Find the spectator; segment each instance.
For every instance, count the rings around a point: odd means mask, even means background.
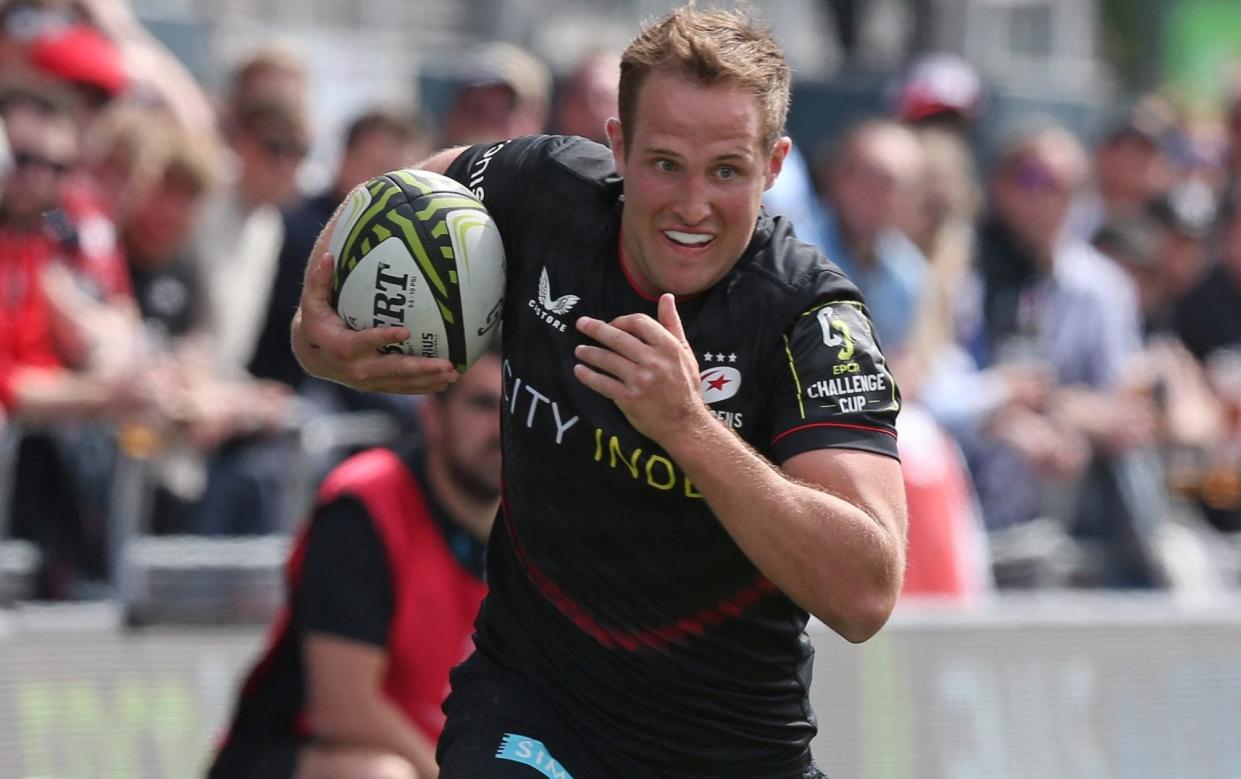
[[[1167,240],[1167,230],[1146,213],[1138,213],[1124,217],[1114,217],[1099,227],[1091,241],[1092,245],[1124,269],[1134,284],[1144,332],[1149,334],[1158,327],[1158,320],[1169,303],[1169,290],[1163,286],[1158,264],[1159,247]]]
[[[209,139],[200,139],[173,125],[169,117],[147,110],[136,109],[130,112],[124,127],[118,127],[112,145],[122,148],[140,146],[153,158],[143,162],[152,169],[142,172],[132,187],[120,225],[136,299],[147,328],[148,338],[163,349],[192,334],[203,318],[200,311],[203,301],[187,252],[204,203],[218,181],[218,155]]]
[[[1140,214],[1150,202],[1166,192],[1171,185],[1171,167],[1164,150],[1165,141],[1174,128],[1171,108],[1159,98],[1149,96],[1137,104],[1105,134],[1094,150],[1094,180],[1092,188],[1078,195],[1067,228],[1078,238],[1089,241],[1101,226],[1111,220]]]
[[[945,371],[966,373],[971,381],[978,378],[973,370],[964,368],[963,357],[955,347],[954,325],[956,300],[973,259],[975,222],[982,202],[980,187],[970,151],[959,135],[934,128],[917,131],[926,163],[919,202],[915,208],[909,235],[928,259],[929,269],[919,307],[915,313],[906,349],[896,362],[895,369],[911,397],[923,396],[922,387],[927,377]],[[965,390],[958,386],[949,394],[953,403],[964,402],[970,404],[970,414],[978,414],[982,408],[976,404],[990,393],[981,386]],[[941,408],[934,415],[944,422]]]
[[[929,125],[916,131],[926,161],[911,236],[929,260],[929,271],[905,347],[892,365],[905,393],[898,429],[903,474],[910,515],[907,572],[902,595],[931,596],[969,601],[983,596],[994,587],[984,527],[962,452],[932,411],[944,414],[946,396],[957,406],[946,417],[982,413],[996,378],[973,370],[953,344],[953,302],[973,256],[972,231],[981,199],[970,152],[960,133]],[[931,410],[923,404],[929,399],[938,404]],[[935,389],[951,382],[951,389]]]
[[[215,130],[215,115],[207,95],[182,62],[165,47],[137,20],[130,0],[74,0],[74,8],[87,24],[107,38],[118,51],[124,70],[127,100],[149,107],[156,106],[170,113],[181,127],[195,134],[205,134]]]
[[[948,132],[964,139],[968,138],[983,109],[983,90],[981,80],[973,67],[966,61],[954,55],[945,53],[933,53],[917,58],[890,91],[891,114],[900,121],[921,129],[930,128]]]
[[[1004,148],[992,180],[992,206],[978,233],[976,277],[966,285],[959,333],[981,367],[1029,369],[1041,364],[1055,380],[1046,402],[1008,408],[965,444],[986,520],[993,533],[1047,516],[1096,547],[1092,582],[1113,586],[1155,586],[1163,581],[1151,548],[1151,538],[1167,506],[1160,475],[1151,473],[1156,414],[1148,398],[1121,390],[1124,371],[1141,343],[1134,286],[1112,262],[1082,242],[1061,236],[1072,195],[1086,175],[1087,158],[1076,138],[1060,127],[1045,126],[1027,129]],[[1077,483],[1076,499],[1066,506],[1063,497],[1073,494],[1072,483]]]
[[[1204,458],[1194,490],[1213,525],[1228,532],[1241,531],[1241,490],[1237,486],[1237,474],[1241,472],[1241,384],[1241,293],[1241,195],[1235,183],[1220,205],[1218,259],[1205,277],[1177,305],[1174,316],[1175,329],[1188,348],[1204,365],[1216,397],[1224,410],[1223,441]]]
[[[412,164],[430,151],[428,134],[419,117],[403,110],[378,109],[362,114],[352,122],[346,132],[343,151],[334,182],[327,190],[288,210],[285,215],[284,240],[279,256],[277,274],[267,309],[266,320],[249,364],[250,372],[257,377],[273,379],[296,389],[306,377],[290,348],[289,322],[297,306],[305,264],[316,236],[349,192],[356,186],[380,174]]]
[[[65,425],[96,420],[114,420],[147,405],[143,383],[134,381],[131,366],[102,362],[90,337],[94,300],[79,290],[72,235],[61,228],[68,222],[45,217],[56,212],[64,179],[77,161],[77,130],[66,110],[47,96],[9,93],[0,98],[0,111],[14,163],[0,188],[0,286],[7,291],[0,309],[0,400],[5,416],[33,426],[21,442],[15,474],[12,513],[15,534],[33,540],[43,554],[36,590],[40,597],[63,598],[78,595],[102,581],[107,573],[104,539],[107,472],[110,462],[107,439]],[[108,333],[94,333],[106,340]]]
[[[1221,204],[1219,218],[1218,260],[1208,273],[1178,304],[1174,318],[1176,330],[1188,348],[1200,360],[1208,362],[1215,352],[1241,345],[1241,276],[1241,185],[1234,185]]]
[[[112,357],[114,362],[122,362],[131,354],[137,327],[129,286],[112,223],[71,196],[69,184],[77,165],[79,151],[77,127],[59,93],[15,88],[0,94],[0,113],[11,118],[9,128],[17,167],[7,183],[4,223],[21,237],[17,240],[42,257],[56,258],[59,262],[48,265],[54,282],[63,286],[70,281],[76,288],[46,298],[52,308],[58,354],[73,366]]]
[[[1150,313],[1148,331],[1171,331],[1173,327],[1172,317],[1176,304],[1198,284],[1207,271],[1210,242],[1215,231],[1217,200],[1209,186],[1201,180],[1191,178],[1147,206],[1151,218],[1163,228],[1162,240],[1156,250],[1155,266],[1163,296],[1162,306]]]
[[[419,409],[427,444],[420,450],[374,449],[350,459],[327,477],[309,523],[298,538],[288,569],[288,607],[274,629],[271,645],[242,688],[231,730],[208,776],[227,779],[297,777],[435,777],[434,744],[444,724],[440,704],[448,690],[448,670],[469,653],[473,620],[484,591],[482,572],[484,545],[499,504],[501,369],[498,353],[486,354],[451,390],[424,400]]]
[[[51,28],[33,39],[29,52],[30,61],[37,69],[70,87],[76,95],[82,112],[80,120],[84,127],[90,125],[94,116],[111,101],[124,93],[129,85],[129,76],[122,60],[121,52],[109,38],[94,27],[80,24],[71,24]]]
[[[239,163],[236,179],[208,203],[195,240],[194,253],[206,298],[208,324],[217,370],[238,375],[251,361],[269,301],[284,233],[280,209],[296,198],[296,172],[307,151],[307,126],[302,112],[288,103],[260,102],[240,107],[231,144]]]
[[[267,103],[280,103],[303,111],[307,103],[308,80],[304,64],[299,56],[289,48],[278,46],[268,46],[254,51],[235,66],[232,73],[224,103],[220,110],[220,125],[226,134],[231,135],[237,132],[240,119],[239,112],[244,106]]]
[[[505,43],[490,43],[478,47],[470,52],[464,65],[458,88],[444,114],[443,123],[443,138],[446,145],[464,145],[488,142],[543,132],[547,124],[551,93],[551,77],[545,65],[531,54],[516,46]]]
[[[285,520],[286,476],[292,454],[292,441],[277,432],[291,420],[292,406],[288,391],[268,385],[254,386],[247,370],[265,320],[278,269],[278,256],[285,232],[280,208],[296,196],[295,174],[307,151],[307,125],[300,108],[282,102],[257,102],[240,106],[231,144],[239,163],[235,180],[218,191],[206,204],[191,249],[205,310],[203,326],[210,375],[241,390],[216,397],[210,418],[221,422],[207,442],[214,445],[205,492],[199,506],[198,531],[209,534],[246,534],[279,530]],[[239,429],[228,420],[245,403],[258,401],[262,411],[255,426]]]
[[[587,54],[572,71],[561,88],[556,107],[556,125],[560,134],[581,136],[600,143],[606,143],[605,122],[618,114],[618,85],[620,69],[620,57],[616,53],[605,50],[595,50]]]
[[[1171,230],[1149,216],[1133,216],[1106,223],[1097,234],[1093,244],[1126,270],[1135,283],[1148,342],[1125,381],[1134,390],[1152,397],[1159,415],[1158,432],[1160,447],[1183,463],[1191,452],[1198,459],[1221,442],[1225,426],[1219,402],[1212,394],[1202,367],[1172,332],[1172,312],[1177,301],[1172,297],[1174,288],[1165,282],[1160,263],[1160,251],[1172,241]]]
[[[971,246],[972,221],[978,199],[970,154],[957,135],[934,128],[920,131],[918,137],[926,157],[925,184],[916,189],[921,198],[914,210],[921,218],[922,235],[935,263],[930,272],[930,288],[923,296],[905,348],[893,362],[893,371],[901,380],[903,408],[898,427],[903,479],[909,507],[909,547],[903,596],[930,596],[968,601],[982,596],[993,587],[983,525],[966,466],[957,444],[927,410],[918,406],[921,377],[933,369],[942,375],[945,364],[959,366],[962,360],[952,348],[952,296],[969,265]],[[781,175],[763,197],[767,209],[792,219],[799,235],[824,235],[829,216],[819,203],[803,159],[794,145],[785,161]],[[956,378],[950,391],[942,393],[957,402],[968,397],[973,410],[984,393]],[[971,372],[966,380],[986,385]]]
[[[881,344],[897,357],[912,325],[926,271],[926,258],[899,227],[915,224],[923,181],[923,153],[916,136],[904,126],[885,120],[869,120],[850,129],[834,152],[820,165],[817,178],[819,198],[798,148],[793,147],[785,162],[785,170],[764,197],[764,203],[772,212],[792,219],[799,238],[819,248],[856,283],[865,295]]]
[[[916,192],[922,181],[924,159],[917,138],[909,129],[888,120],[869,120],[849,130],[833,154],[819,167],[819,186],[827,213],[826,230],[820,235],[801,234],[802,239],[816,245],[857,285],[867,300],[881,344],[897,355],[908,336],[926,273],[926,258],[898,227],[909,224],[917,201]]]
[[[194,506],[204,490],[205,474],[202,451],[189,441],[204,442],[204,430],[213,428],[203,411],[215,406],[202,401],[210,395],[222,395],[221,388],[201,366],[205,361],[193,353],[193,336],[200,330],[202,301],[192,265],[185,254],[203,202],[218,177],[218,156],[209,142],[194,138],[165,112],[128,106],[111,110],[98,140],[97,154],[120,171],[125,168],[125,195],[119,217],[130,277],[145,326],[146,358],[153,381],[159,381],[162,415],[143,420],[138,427],[149,435],[147,447],[161,455],[148,465],[153,491],[146,529],[156,533],[186,532],[194,527]],[[243,415],[232,408],[228,420],[239,423]],[[243,411],[253,413],[256,404],[247,404]]]

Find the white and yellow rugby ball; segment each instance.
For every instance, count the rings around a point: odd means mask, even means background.
[[[336,221],[330,249],[335,261],[331,302],[346,323],[356,329],[402,324],[410,330],[411,338],[390,348],[407,354],[449,359],[463,372],[486,351],[499,328],[505,284],[505,255],[499,230],[481,202],[462,185],[444,175],[408,168],[384,174],[355,189]]]

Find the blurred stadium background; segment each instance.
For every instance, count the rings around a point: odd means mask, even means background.
[[[918,777],[1241,777],[1241,538],[1233,531],[1217,536],[1209,576],[1184,575],[1180,586],[1140,592],[1066,586],[1066,577],[1014,574],[1040,544],[1054,548],[1057,539],[1032,538],[1010,557],[993,548],[995,573],[1024,583],[1023,588],[974,591],[957,598],[907,598],[880,636],[852,647],[818,625],[811,631],[817,651],[812,698],[819,716],[818,761],[835,779]],[[300,465],[285,472],[286,513],[272,534],[234,539],[154,534],[149,526],[155,454],[130,440],[111,479],[106,546],[114,563],[106,587],[74,602],[32,601],[37,553],[30,544],[7,538],[8,517],[0,517],[0,777],[197,777],[226,720],[241,672],[259,649],[266,622],[281,602],[280,577],[289,532],[309,500],[315,469],[328,453],[386,441],[395,428],[382,412],[299,418],[284,431]],[[1090,145],[1140,96],[1158,88],[1173,91],[1186,113],[1205,116],[1227,103],[1241,52],[1241,4],[1220,0],[757,0],[788,52],[797,77],[788,131],[800,146],[812,150],[860,117],[889,112],[893,87],[910,61],[926,52],[952,52],[972,64],[982,80],[986,109],[974,131],[973,152],[985,165],[1010,127],[1034,114],[1052,116]],[[593,47],[621,49],[641,21],[675,4],[650,0],[132,0],[136,17],[210,93],[224,91],[231,67],[256,48],[279,42],[302,55],[309,79],[310,149],[300,174],[305,192],[328,185],[346,122],[377,102],[415,103],[431,118],[446,109],[471,44],[501,40],[529,48],[560,78]],[[12,494],[18,424],[8,424],[0,450],[0,499]],[[1171,544],[1169,555],[1193,558],[1198,547]],[[1221,488],[1235,499],[1237,474]]]

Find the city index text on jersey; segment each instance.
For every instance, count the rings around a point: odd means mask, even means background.
[[[595,428],[595,438],[594,461],[602,463],[606,460],[609,467],[626,471],[636,480],[654,489],[662,491],[672,491],[679,488],[685,497],[701,499],[702,495],[697,491],[688,476],[681,472],[670,458],[654,452],[644,452],[640,446],[626,453],[619,438],[615,435],[607,435],[602,428]]]

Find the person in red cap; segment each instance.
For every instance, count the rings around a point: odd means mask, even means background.
[[[982,83],[974,68],[962,58],[948,53],[934,53],[914,61],[904,77],[897,84],[892,95],[892,111],[900,121],[919,126],[939,126],[966,134],[980,116],[983,97]]]
[[[94,28],[84,25],[72,25],[53,30],[38,38],[32,43],[29,53],[31,63],[42,71],[70,83],[88,108],[99,108],[125,91],[129,81],[120,50],[111,40]]]

